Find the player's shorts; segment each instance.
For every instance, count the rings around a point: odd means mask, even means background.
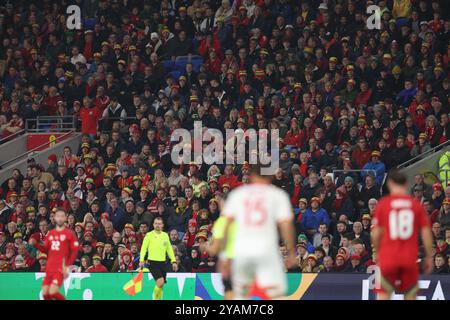
[[[249,290],[256,281],[257,286],[263,290],[267,296],[272,298],[284,296],[287,290],[287,280],[283,268],[283,263],[280,256],[266,256],[259,257],[234,257],[232,264],[232,283],[235,299],[249,299]]]
[[[42,285],[55,285],[59,287],[63,284],[64,276],[62,273],[63,272],[46,272],[46,274],[42,282]]]
[[[160,261],[154,261],[148,260],[147,264],[149,269],[150,269],[150,272],[155,280],[155,281],[160,278],[163,278],[165,283],[166,283],[167,270],[167,266],[166,262]]]
[[[415,294],[418,289],[419,269],[416,264],[406,265],[385,265],[381,264],[380,266],[381,280],[380,278],[381,291],[386,293],[390,293],[394,292],[404,294]]]

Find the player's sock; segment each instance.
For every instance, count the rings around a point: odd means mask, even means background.
[[[160,290],[159,295],[159,299],[157,300],[162,300],[163,298],[163,287],[161,287]]]
[[[51,298],[49,294],[45,294],[47,295],[43,295],[43,299],[46,300],[51,300]]]
[[[155,285],[155,287],[153,293],[153,299],[156,300],[161,300],[161,298],[162,288],[159,288],[159,287]]]
[[[51,299],[58,300],[66,300],[64,296],[59,292],[57,292],[51,295],[50,296]]]
[[[158,287],[155,285],[153,292],[152,297],[153,300],[157,300],[157,297]]]

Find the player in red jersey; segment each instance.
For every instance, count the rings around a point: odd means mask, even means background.
[[[45,277],[42,283],[42,293],[45,300],[65,300],[65,298],[59,291],[64,279],[68,276],[68,267],[75,261],[79,247],[78,240],[72,231],[65,227],[66,217],[66,213],[62,210],[57,210],[54,217],[56,225],[55,229],[49,231],[45,239],[44,245],[44,249],[48,256]]]
[[[407,193],[407,177],[395,169],[388,174],[387,184],[390,194],[380,200],[375,210],[373,222],[373,228],[371,232],[373,246],[376,252],[381,275],[381,289],[378,295],[378,300],[388,300],[394,291],[404,294],[405,299],[415,301],[418,289],[419,267],[417,263],[417,259],[419,252],[419,233],[421,236],[425,251],[424,270],[428,274],[432,268],[432,235],[427,215],[425,210],[420,203]]]

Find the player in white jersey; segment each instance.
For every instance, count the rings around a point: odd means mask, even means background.
[[[227,225],[235,220],[234,257],[232,267],[232,278],[234,294],[236,299],[247,299],[250,287],[255,284],[266,293],[268,297],[273,298],[280,297],[286,294],[287,284],[281,255],[279,249],[278,226],[288,250],[288,256],[285,262],[289,268],[295,264],[295,231],[293,223],[293,215],[290,200],[286,192],[271,184],[271,176],[263,176],[259,174],[261,166],[253,165],[250,170],[250,184],[237,188],[230,193],[223,210],[223,214],[227,217]]]

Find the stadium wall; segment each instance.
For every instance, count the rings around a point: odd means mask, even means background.
[[[414,180],[414,176],[419,173],[424,174],[426,178],[430,174],[435,175],[439,180],[439,172],[438,167],[439,159],[445,152],[450,150],[450,147],[446,147],[441,150],[432,154],[425,158],[418,161],[407,167],[401,169],[402,172],[407,175],[408,180],[410,188],[415,184]],[[430,183],[432,181],[426,181],[426,183]],[[450,173],[449,176],[450,179]]]
[[[321,273],[319,274],[287,274],[289,286],[287,300],[375,300],[375,278],[373,274],[343,274]],[[143,291],[132,297],[126,294],[121,287],[137,273],[71,273],[63,283],[62,291],[68,300],[150,300],[155,283],[150,273],[144,274]],[[223,300],[223,288],[220,273],[169,273],[164,292],[164,300]],[[0,273],[0,300],[32,300],[43,299],[40,290],[44,273]],[[419,283],[421,290],[417,299],[426,300],[450,300],[450,275],[431,275],[422,277]],[[394,299],[403,299],[403,295],[395,295]]]
[[[11,176],[14,169],[19,169],[23,173],[25,172],[28,164],[27,161],[28,157],[31,157],[35,159],[37,163],[44,164],[47,168],[47,159],[49,155],[54,153],[59,156],[63,154],[64,147],[68,146],[76,153],[79,144],[81,140],[81,133],[74,133],[73,135],[68,135],[66,139],[62,139],[44,150],[39,151],[32,154],[25,154],[22,158],[17,160],[17,162],[11,163],[6,167],[2,168],[0,171],[0,181],[4,181]],[[48,140],[53,137],[55,137],[55,134],[45,136],[47,141]],[[27,139],[26,145],[30,145]],[[33,145],[34,141],[30,144]]]
[[[7,142],[1,145],[0,146],[0,164],[2,164],[6,162],[11,159],[19,156],[27,151],[27,146],[28,138],[26,134],[14,138],[14,139]]]

